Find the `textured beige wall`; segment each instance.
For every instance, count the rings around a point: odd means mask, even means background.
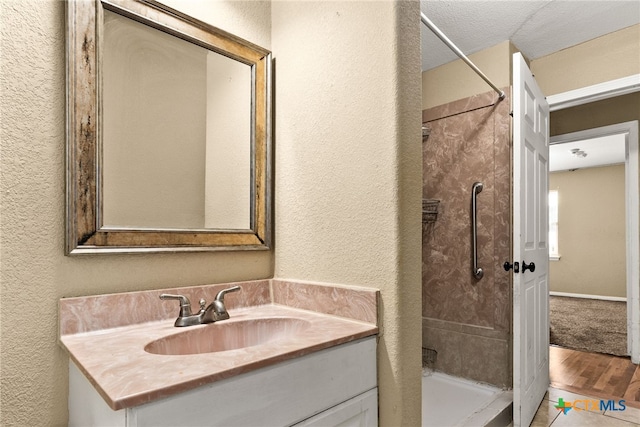
[[[640,24],[639,24],[551,54],[531,61],[530,67],[545,95],[551,95],[631,75],[640,73]],[[460,59],[422,73],[423,87],[422,108],[426,109],[469,96],[485,92],[488,85],[479,77]],[[495,46],[468,56],[498,87],[509,86],[511,77],[511,56],[518,48],[506,41]]]
[[[492,88],[464,62],[459,59],[422,73],[422,109],[426,109],[460,99],[486,92]],[[468,56],[471,61],[499,88],[509,87],[511,79],[511,55],[515,50],[514,46],[508,41],[506,41]]]
[[[586,42],[531,61],[531,68],[539,85],[546,95],[552,95],[640,73],[640,24]],[[640,120],[640,93],[626,95],[556,111],[551,114],[550,127],[550,135],[556,135],[633,120]]]
[[[548,96],[583,87],[640,73],[640,24],[627,28],[551,54],[531,61],[531,69],[543,93]]]
[[[553,136],[599,127],[630,121],[640,120],[640,92],[636,92],[630,94],[619,96],[560,110],[555,111],[551,113],[550,128],[550,135]]]
[[[276,2],[272,4],[272,43],[276,61],[276,261],[275,276],[280,277],[375,287],[381,290],[381,331],[378,350],[378,368],[380,391],[380,423],[384,426],[420,426],[421,408],[420,200],[421,187],[419,6],[417,2],[352,2]]]
[[[541,88],[547,96],[640,73],[640,25],[636,25],[532,61],[531,67]],[[640,120],[640,93],[626,95],[603,100],[553,112],[550,121],[550,135],[558,135],[634,120]],[[550,262],[551,289],[556,290],[554,284],[558,263]],[[585,288],[575,292],[603,295],[595,289]],[[627,293],[617,292],[618,296],[623,296]],[[563,256],[564,249],[560,246],[560,251]],[[622,225],[625,217],[621,217]]]
[[[273,252],[129,255],[64,257],[64,225],[65,65],[64,5],[63,1],[15,0],[0,2],[1,53],[0,62],[0,111],[2,118],[0,125],[0,220],[1,294],[0,298],[1,334],[1,426],[67,425],[67,356],[57,345],[57,300],[63,297],[272,277]],[[208,3],[207,14],[197,12],[205,3],[180,3],[195,10],[187,11],[216,25],[214,18],[224,21],[226,29],[270,49],[270,6],[268,2],[230,2]]]
[[[558,191],[559,201],[559,246],[560,260],[550,262],[550,291],[607,296],[626,297],[625,195],[625,165],[610,166],[552,173],[549,177],[549,189]]]

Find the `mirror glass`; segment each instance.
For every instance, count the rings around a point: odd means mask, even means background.
[[[245,64],[112,12],[104,11],[103,75],[103,227],[203,229],[250,229],[250,182],[251,68]]]
[[[68,0],[67,5],[67,254],[218,250],[269,249],[271,237],[270,192],[271,132],[271,53],[264,49],[151,0]]]

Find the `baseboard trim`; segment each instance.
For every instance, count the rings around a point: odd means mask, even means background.
[[[626,302],[628,298],[624,297],[605,296],[597,295],[582,294],[574,293],[570,293],[550,291],[549,294],[552,296],[570,297],[577,298],[592,299],[612,301],[619,301]]]

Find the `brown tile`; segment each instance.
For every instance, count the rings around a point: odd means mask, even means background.
[[[623,396],[635,369],[635,365],[630,365],[626,358],[617,357],[610,359],[605,371],[599,376],[598,380],[593,386],[594,389],[605,393],[612,396]]]
[[[423,347],[435,350],[437,354],[434,369],[451,375],[470,379],[502,387],[511,387],[511,375],[509,362],[510,358],[509,346],[507,340],[502,340],[438,329],[426,328],[423,332]]]
[[[636,366],[636,368],[632,378],[631,379],[628,388],[623,396],[625,400],[630,401],[640,402],[640,366]]]
[[[550,346],[550,375],[551,385],[556,388],[594,397],[598,399],[625,400],[627,406],[640,408],[640,368],[632,363],[628,358],[573,350]]]
[[[459,113],[489,106],[495,104],[498,100],[497,94],[491,91],[454,101],[449,103],[423,110],[422,118],[424,122],[445,118]],[[504,88],[505,93],[509,93],[508,88]]]
[[[500,267],[510,254],[510,192],[511,178],[510,167],[511,157],[510,102],[508,98],[497,103],[493,92],[489,92],[424,111],[423,119],[431,130],[429,138],[423,143],[423,198],[441,200],[437,222],[423,226],[423,318],[432,322],[436,328],[426,328],[424,346],[437,350],[436,368],[450,374],[498,385],[510,386],[511,382],[511,362],[508,339],[498,336],[511,330],[511,276]],[[484,184],[482,192],[478,194],[478,261],[485,274],[481,280],[475,279],[471,272],[471,187],[477,180]]]
[[[432,119],[427,125],[431,128],[430,138],[423,144],[423,198],[440,200],[440,212],[437,221],[423,228],[423,317],[505,331],[510,331],[511,315],[511,296],[510,275],[499,267],[509,257],[510,249],[510,126],[510,101],[506,99],[496,104],[494,94],[488,92],[479,96],[457,101],[428,111],[425,117]],[[479,282],[471,273],[470,208],[471,187],[478,180],[485,185],[478,197],[478,261],[485,273]]]
[[[493,220],[495,199],[493,158],[494,126],[492,110],[482,109],[434,122],[430,138],[424,145],[424,178],[423,197],[441,200],[438,220],[423,235],[423,316],[438,319],[486,327],[494,326],[494,280],[497,272],[494,266]],[[484,277],[479,282],[471,273],[470,201],[472,184],[477,181],[483,182],[485,188],[478,196],[478,262],[485,271]]]

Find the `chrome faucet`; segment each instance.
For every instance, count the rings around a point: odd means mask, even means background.
[[[224,304],[224,297],[227,293],[241,290],[241,286],[235,286],[230,288],[224,289],[218,292],[213,302],[205,308],[206,303],[205,299],[199,299],[200,310],[194,314],[191,309],[191,304],[188,298],[182,295],[164,294],[159,295],[161,300],[180,300],[180,310],[179,315],[174,324],[177,327],[183,327],[216,322],[217,321],[229,319],[229,315]]]

